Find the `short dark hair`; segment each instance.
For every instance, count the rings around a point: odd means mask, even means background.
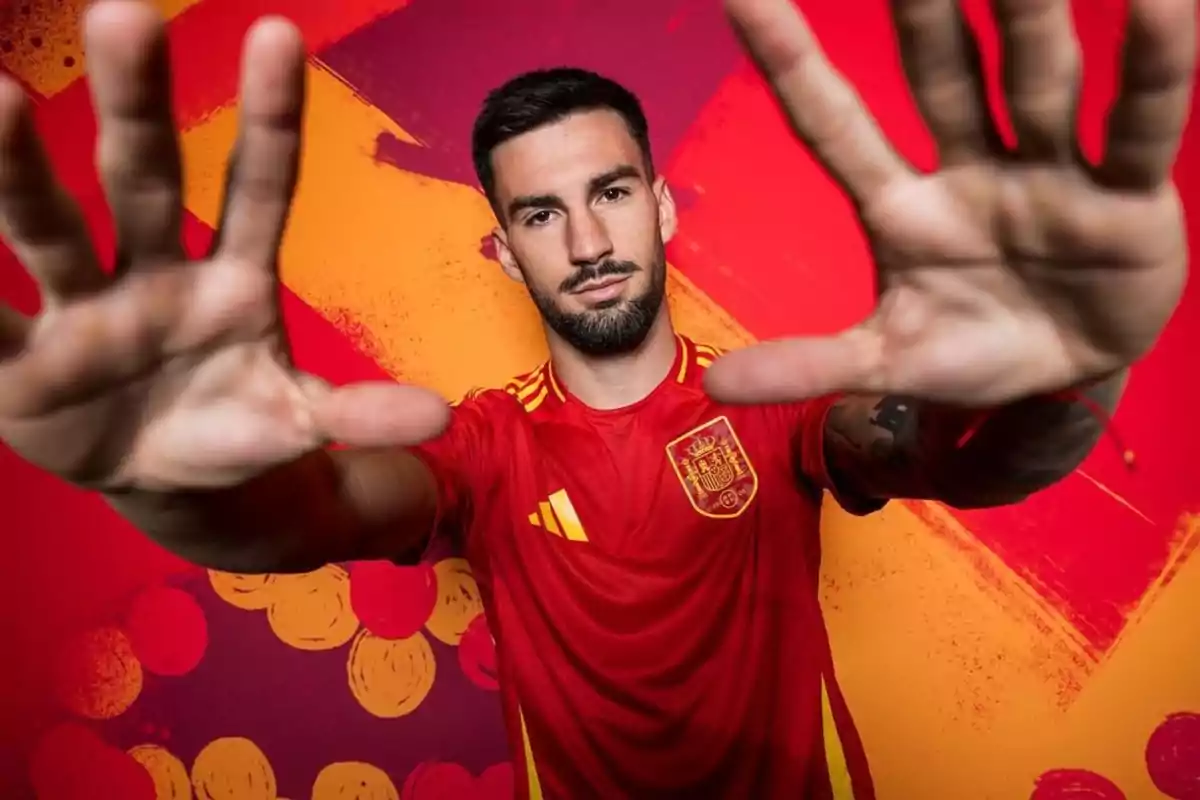
[[[647,121],[640,103],[633,93],[615,81],[585,69],[570,67],[526,71],[488,93],[474,124],[472,138],[472,156],[477,177],[498,218],[503,222],[502,210],[497,208],[492,155],[494,149],[509,139],[559,121],[574,113],[603,109],[612,110],[621,116],[643,153],[646,168],[652,172],[653,166]]]

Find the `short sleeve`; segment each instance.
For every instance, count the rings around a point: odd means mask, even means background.
[[[437,489],[437,504],[432,547],[445,535],[451,535],[455,545],[466,544],[461,538],[470,525],[472,513],[478,499],[485,493],[487,477],[490,473],[492,420],[485,410],[485,400],[472,394],[453,408],[449,426],[439,437],[412,448],[411,452],[424,463],[433,475]]]
[[[830,412],[839,398],[831,395],[790,405],[788,417],[792,426],[791,437],[796,466],[803,476],[819,489],[829,491],[842,509],[854,515],[865,516],[881,509],[888,503],[887,499],[872,497],[854,492],[839,483],[830,467],[826,446],[826,423]]]

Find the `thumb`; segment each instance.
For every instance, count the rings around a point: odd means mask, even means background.
[[[878,393],[883,382],[882,336],[867,322],[831,336],[795,338],[765,342],[729,353],[714,361],[704,375],[704,386],[707,393],[717,401],[734,404],[793,402],[836,393]]]
[[[435,392],[423,388],[384,381],[362,382],[333,388],[313,376],[305,376],[302,387],[309,400],[314,424],[329,441],[354,447],[412,446],[434,438],[444,431],[450,420],[450,405]]]

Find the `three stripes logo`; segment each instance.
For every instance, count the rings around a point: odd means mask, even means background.
[[[588,538],[576,511],[565,490],[560,489],[538,504],[538,510],[528,516],[529,522],[536,527],[543,528],[550,533],[572,541],[587,542]]]

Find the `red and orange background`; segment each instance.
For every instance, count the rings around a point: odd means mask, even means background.
[[[337,382],[388,375],[433,387],[451,398],[527,370],[545,355],[536,315],[521,289],[503,277],[484,241],[494,221],[470,171],[470,121],[485,91],[522,68],[567,63],[598,69],[630,85],[647,105],[656,156],[681,205],[681,233],[670,246],[672,308],[683,331],[727,348],[786,333],[831,331],[864,315],[873,289],[867,252],[848,204],[789,134],[765,87],[736,47],[715,0],[158,0],[171,25],[178,117],[187,168],[188,246],[201,253],[212,231],[227,153],[235,135],[235,88],[241,38],[254,17],[282,12],[301,25],[309,45],[309,103],[303,176],[282,258],[285,305],[300,364]],[[52,800],[498,798],[512,796],[511,772],[495,690],[495,654],[468,566],[449,551],[414,569],[348,563],[301,576],[233,576],[194,568],[154,546],[91,497],[44,476],[0,449],[5,514],[0,582],[0,797]],[[1196,346],[1200,343],[1200,284],[1194,280],[1160,346],[1136,369],[1115,426],[1138,457],[1128,470],[1109,440],[1060,485],[1016,507],[959,513],[928,503],[897,503],[865,520],[827,509],[822,593],[841,679],[860,726],[881,798],[1200,798],[1200,467]],[[0,64],[28,88],[59,175],[80,201],[103,251],[112,251],[112,233],[91,160],[94,133],[76,24],[86,0],[16,0],[0,6]],[[884,0],[800,0],[821,40],[904,152],[928,167],[934,154],[903,84]],[[1087,63],[1080,126],[1087,152],[1098,153],[1102,116],[1112,96],[1125,7],[1121,0],[1078,0],[1074,8]],[[1176,168],[1192,239],[1200,241],[1200,135],[1192,124]],[[31,312],[38,303],[32,286],[5,250],[0,296]],[[965,2],[993,67],[999,54],[983,0]]]

